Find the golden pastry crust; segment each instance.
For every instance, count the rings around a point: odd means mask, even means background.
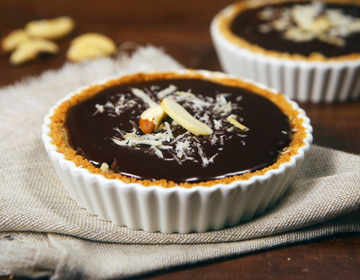
[[[314,52],[308,56],[304,56],[299,54],[292,54],[283,52],[279,52],[265,49],[255,44],[253,44],[237,36],[231,32],[230,27],[232,22],[238,14],[245,10],[253,8],[257,8],[273,4],[278,4],[288,2],[309,2],[309,0],[247,0],[235,3],[231,8],[231,12],[227,11],[227,13],[221,12],[217,15],[215,19],[218,23],[220,32],[230,41],[238,45],[243,48],[248,49],[253,52],[284,59],[327,62],[325,61],[338,61],[353,60],[360,59],[360,52],[342,56],[336,57],[327,57],[320,53]],[[360,7],[360,0],[324,0],[322,2],[331,3],[359,5]]]
[[[291,157],[297,154],[300,147],[305,145],[304,140],[306,137],[305,127],[303,125],[303,119],[299,118],[299,111],[294,109],[281,93],[276,94],[253,85],[236,79],[220,77],[218,78],[207,78],[194,71],[189,71],[184,74],[172,72],[167,73],[137,74],[126,76],[110,81],[103,85],[94,85],[74,95],[68,100],[60,104],[56,109],[51,118],[50,131],[49,135],[52,139],[52,144],[56,146],[58,152],[64,154],[66,159],[74,162],[76,166],[88,169],[92,173],[102,175],[108,179],[119,179],[126,183],[137,183],[146,186],[161,186],[167,188],[178,186],[189,188],[200,185],[205,187],[209,187],[218,184],[229,184],[239,180],[247,180],[256,175],[264,175],[267,171],[278,168],[283,163],[290,161]],[[277,105],[284,114],[288,116],[293,132],[291,136],[291,143],[280,156],[276,163],[268,167],[255,172],[251,172],[240,175],[198,183],[182,183],[178,184],[174,182],[165,180],[158,180],[154,181],[146,180],[141,180],[115,173],[106,173],[97,168],[81,156],[69,145],[66,127],[66,121],[69,110],[75,105],[82,101],[91,97],[106,88],[125,83],[163,79],[176,79],[186,78],[207,80],[230,86],[242,87],[267,98]]]

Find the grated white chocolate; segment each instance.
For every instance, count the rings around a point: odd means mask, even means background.
[[[266,7],[259,13],[259,17],[262,21],[266,21],[258,26],[258,30],[262,33],[268,33],[272,30],[275,30],[283,34],[283,38],[289,40],[296,42],[303,42],[312,40],[316,38],[329,44],[340,46],[344,46],[346,42],[345,38],[354,33],[360,32],[360,19],[349,15],[345,15],[341,9],[328,9],[324,3],[320,1],[314,1],[306,5],[294,5],[290,7],[274,8],[270,7]]]
[[[190,160],[196,162],[195,155],[199,155],[203,166],[213,163],[217,156],[231,136],[222,135],[225,130],[229,132],[237,130],[233,137],[240,137],[242,145],[245,145],[244,137],[247,135],[238,132],[245,132],[249,129],[234,119],[245,121],[241,117],[231,114],[234,109],[241,109],[238,104],[233,104],[226,99],[232,93],[218,93],[215,98],[194,94],[190,91],[178,91],[175,85],[170,85],[166,88],[161,90],[157,87],[153,86],[144,89],[132,88],[130,92],[118,94],[119,99],[113,99],[105,104],[96,104],[93,116],[100,113],[104,113],[111,117],[117,116],[126,110],[132,110],[135,108],[144,109],[140,119],[146,111],[159,107],[158,101],[168,99],[172,101],[179,102],[184,109],[189,109],[195,113],[193,117],[207,126],[213,133],[207,137],[212,146],[218,146],[218,153],[211,155],[206,155],[198,136],[193,134],[188,131],[175,137],[172,133],[181,125],[175,120],[163,119],[161,124],[157,124],[157,128],[146,134],[139,134],[140,130],[135,121],[129,120],[133,127],[131,132],[122,130],[116,126],[114,129],[114,134],[108,137],[117,145],[134,149],[138,149],[143,146],[148,146],[147,152],[155,154],[158,158],[169,161],[175,161],[180,165],[185,161]],[[171,157],[165,157],[163,152],[165,149]],[[241,102],[241,95],[235,99]],[[134,120],[138,117],[134,115]],[[229,122],[229,116],[232,120]]]

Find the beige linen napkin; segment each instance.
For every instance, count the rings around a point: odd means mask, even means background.
[[[221,257],[246,253],[342,232],[360,232],[360,175],[360,157],[314,145],[285,195],[273,208],[249,222],[234,227],[204,233],[176,234],[150,233],[118,226],[91,215],[79,207],[66,193],[47,155],[41,140],[41,128],[43,118],[56,101],[80,86],[110,76],[154,69],[162,70],[182,68],[178,63],[159,49],[150,46],[139,48],[131,57],[123,56],[118,62],[107,58],[79,65],[67,64],[60,70],[47,72],[37,78],[30,78],[0,90],[0,275],[11,274],[34,277],[49,276],[53,279],[107,279],[133,276],[166,268]]]

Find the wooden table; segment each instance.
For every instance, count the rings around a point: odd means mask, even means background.
[[[73,17],[77,23],[76,30],[72,35],[58,42],[61,48],[61,55],[17,67],[10,66],[8,56],[0,53],[0,86],[10,85],[28,75],[38,75],[46,69],[59,69],[66,60],[65,53],[71,39],[80,34],[87,32],[98,32],[108,35],[119,45],[127,41],[133,41],[140,44],[150,43],[159,47],[164,47],[165,51],[188,68],[215,70],[221,70],[209,34],[209,24],[216,12],[233,1],[229,0],[180,0],[176,1],[160,0],[104,0],[100,1],[70,0],[14,0],[10,1],[0,1],[0,31],[2,36],[15,29],[22,28],[28,21],[67,15]],[[336,236],[245,255],[167,270],[137,278],[135,279],[240,279],[302,279],[306,278],[317,279],[360,279],[360,234],[338,234]],[[360,101],[341,104],[300,104],[311,118],[314,129],[314,143],[320,145],[353,153],[360,154]],[[0,277],[0,279],[9,279],[9,277]]]

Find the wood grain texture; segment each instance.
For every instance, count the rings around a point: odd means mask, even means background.
[[[0,1],[0,36],[4,36],[14,29],[21,28],[29,21],[66,15],[73,17],[77,23],[76,30],[69,36],[58,41],[62,52],[54,57],[16,67],[10,65],[8,55],[0,53],[0,86],[6,86],[29,76],[37,75],[46,70],[60,68],[66,61],[65,53],[72,38],[86,32],[100,32],[109,36],[119,45],[127,41],[133,41],[143,45],[150,44],[160,47],[188,68],[200,68],[210,70],[221,70],[211,40],[209,32],[210,21],[217,11],[234,1],[200,0],[195,1],[185,0],[172,1],[164,0],[104,0],[100,1],[70,0],[14,0],[10,1]],[[133,279],[250,279],[360,279],[360,234],[340,234],[335,236],[265,251],[171,269],[139,277]],[[360,155],[360,101],[338,104],[300,104],[310,117],[314,128],[314,143],[320,145]],[[0,277],[0,280],[9,279],[9,277]]]

